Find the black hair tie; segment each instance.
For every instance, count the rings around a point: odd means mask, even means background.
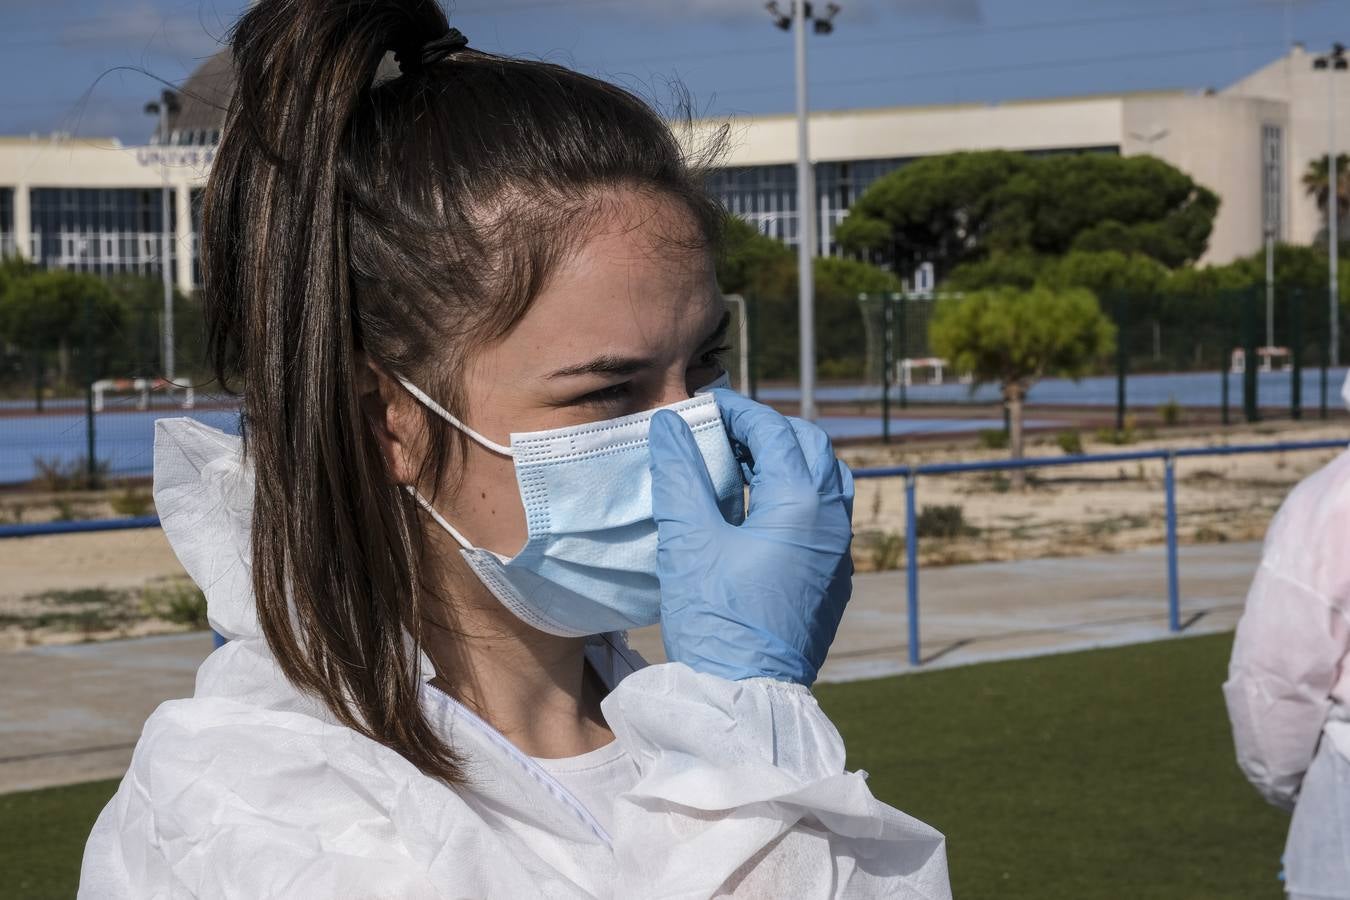
[[[450,28],[446,33],[419,46],[395,51],[394,58],[403,74],[412,74],[420,71],[443,60],[452,54],[467,48],[468,40],[462,32],[455,28]]]

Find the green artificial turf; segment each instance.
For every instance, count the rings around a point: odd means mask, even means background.
[[[98,814],[117,789],[118,780],[107,780],[76,785],[0,796],[0,891],[0,896],[36,900],[40,898],[71,898],[75,896],[84,844]]]
[[[1277,874],[1289,817],[1261,801],[1236,767],[1221,691],[1232,635],[1222,635],[938,671],[899,678],[818,687],[819,700],[845,737],[851,767],[867,769],[875,795],[944,831],[956,898],[1033,898],[1037,900],[1283,898]]]
[[[1276,877],[1288,817],[1262,803],[1236,770],[1220,691],[1231,637],[1216,636],[962,668],[844,685],[821,685],[816,694],[847,740],[851,766],[868,770],[875,794],[946,833],[954,892],[959,900],[1030,898],[1037,900],[1275,898],[1283,896]],[[30,898],[73,896],[84,839],[117,782],[108,781],[0,797],[0,895]]]

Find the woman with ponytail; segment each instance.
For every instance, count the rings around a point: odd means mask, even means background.
[[[554,65],[475,52],[432,0],[258,0],[236,25],[229,42],[237,82],[203,204],[202,262],[209,345],[219,378],[242,396],[242,440],[188,420],[161,420],[156,434],[155,497],[166,537],[207,598],[212,626],[229,640],[201,665],[193,698],[163,704],[148,720],[126,777],[96,824],[85,851],[80,897],[950,897],[942,835],[873,798],[809,691],[850,596],[852,479],[820,431],[725,390],[719,358],[727,323],[712,264],[722,212],[703,192],[700,173],[653,110],[624,90]],[[660,621],[668,662],[650,666],[626,646],[625,631]]]

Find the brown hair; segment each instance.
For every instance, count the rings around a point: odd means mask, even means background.
[[[441,61],[387,78],[389,50],[408,61],[423,43],[447,34],[448,20],[433,0],[261,0],[239,20],[230,38],[237,83],[204,199],[202,263],[210,355],[221,383],[241,385],[246,443],[256,475],[251,572],[262,631],[283,672],[297,687],[319,697],[342,723],[398,751],[428,774],[459,780],[456,756],[419,707],[418,656],[428,595],[420,572],[421,539],[414,507],[390,477],[359,398],[358,379],[365,358],[430,389],[442,405],[458,411],[457,372],[469,342],[499,338],[519,320],[603,192],[624,187],[676,197],[690,211],[707,241],[715,240],[720,215],[665,122],[643,101],[614,85],[547,63],[461,50]],[[427,464],[438,481],[455,452],[440,428],[426,427],[433,449]]]

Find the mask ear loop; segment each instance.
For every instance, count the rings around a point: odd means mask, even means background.
[[[472,551],[476,549],[473,545],[464,538],[460,532],[456,529],[411,485],[404,485],[405,489],[426,512],[465,550]]]
[[[479,433],[461,421],[415,385],[400,377],[399,382],[408,392],[443,419],[486,448],[501,455],[509,457],[514,457],[511,447],[497,443]]]

